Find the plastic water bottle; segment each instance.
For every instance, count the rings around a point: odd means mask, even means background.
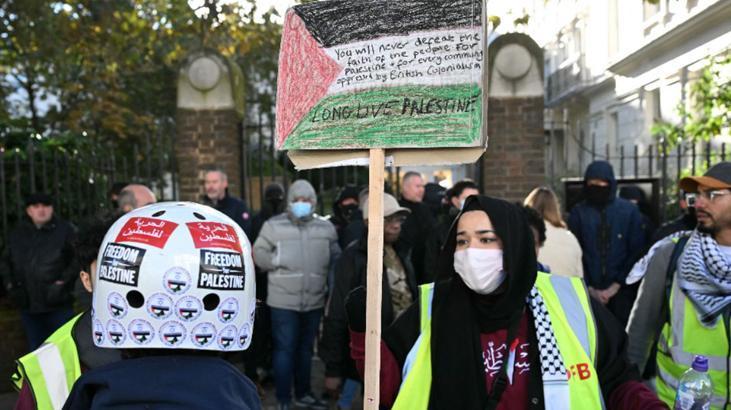
[[[710,409],[713,391],[712,383],[708,373],[708,359],[704,356],[696,355],[691,368],[686,371],[681,377],[674,405],[674,410],[705,410]]]

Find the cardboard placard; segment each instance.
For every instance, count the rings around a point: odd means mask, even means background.
[[[296,150],[300,158],[307,155],[303,151],[364,149],[486,147],[486,98],[482,88],[485,60],[481,2],[474,0],[447,2],[422,1],[354,0],[350,1],[323,1],[292,7],[286,14],[280,52],[277,103],[277,145],[279,149]],[[428,157],[439,152],[423,153]],[[457,162],[468,162],[460,157]]]

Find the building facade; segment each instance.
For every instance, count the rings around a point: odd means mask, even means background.
[[[545,97],[546,108],[545,121],[548,177],[557,185],[561,177],[581,175],[586,165],[594,159],[609,159],[618,174],[626,176],[658,176],[661,170],[656,155],[660,138],[651,134],[653,124],[661,121],[674,124],[683,123],[677,108],[680,103],[688,107],[690,85],[708,63],[709,58],[730,52],[731,44],[731,1],[725,0],[558,0],[545,2],[535,1],[525,4],[531,16],[529,32],[544,49]],[[680,161],[672,160],[665,170],[670,177],[676,175]],[[718,139],[713,144],[720,144],[726,140]]]

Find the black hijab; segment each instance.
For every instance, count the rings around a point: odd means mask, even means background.
[[[439,277],[435,288],[432,309],[432,379],[429,409],[484,409],[487,401],[480,332],[488,333],[507,328],[521,317],[529,293],[536,279],[536,257],[532,234],[521,209],[517,206],[506,201],[485,196],[470,196],[452,226],[439,258]],[[480,295],[468,288],[453,268],[453,257],[456,246],[456,232],[458,222],[464,212],[483,211],[487,213],[503,246],[503,267],[507,274],[504,283],[491,295]]]

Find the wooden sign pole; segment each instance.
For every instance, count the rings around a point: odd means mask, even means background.
[[[369,158],[368,224],[367,273],[366,346],[364,409],[371,410],[378,410],[379,404],[380,356],[381,330],[381,316],[383,261],[383,231],[384,227],[383,206],[385,153],[383,149],[370,149]]]

